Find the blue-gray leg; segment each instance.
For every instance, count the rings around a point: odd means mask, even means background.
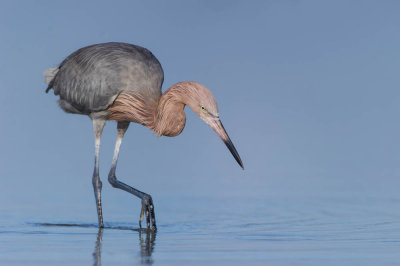
[[[95,137],[95,165],[92,180],[96,202],[98,218],[99,227],[102,228],[104,227],[103,221],[102,210],[101,199],[101,195],[102,183],[99,177],[99,163],[100,143],[101,135],[106,121],[105,120],[93,119],[93,125]]]
[[[143,220],[143,216],[145,213],[147,228],[156,231],[156,223],[155,218],[154,207],[151,196],[132,187],[118,180],[115,175],[119,152],[120,146],[124,135],[129,126],[129,122],[118,122],[117,129],[117,137],[113,159],[112,164],[108,178],[109,182],[113,187],[121,189],[130,193],[138,197],[142,200],[142,207],[139,221],[139,225],[141,228],[141,221]]]

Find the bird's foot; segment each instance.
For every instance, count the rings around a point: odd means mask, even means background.
[[[142,208],[141,210],[139,223],[140,229],[141,227],[142,229],[141,224],[144,214],[146,217],[146,221],[147,229],[149,229],[155,231],[157,230],[155,218],[153,201],[151,196],[147,194],[145,194],[142,199]]]

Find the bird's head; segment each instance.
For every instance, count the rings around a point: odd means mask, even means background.
[[[204,121],[217,133],[230,151],[235,159],[239,165],[243,168],[243,164],[241,159],[237,151],[229,137],[221,122],[219,115],[218,108],[216,101],[213,95],[209,89],[203,85],[199,83],[195,82],[182,82],[181,89],[186,90],[184,102]]]

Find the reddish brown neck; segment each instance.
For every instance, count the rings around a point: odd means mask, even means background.
[[[153,130],[160,136],[169,136],[171,137],[179,135],[185,127],[186,117],[184,111],[185,103],[183,102],[182,91],[178,87],[174,85],[166,91],[161,97],[156,109],[155,116],[155,121]]]
[[[110,113],[108,120],[125,121],[138,123],[147,127],[156,132],[158,136],[168,136],[172,137],[180,134],[184,128],[186,120],[186,117],[184,111],[185,103],[184,90],[179,86],[174,85],[165,92],[158,101],[151,100],[151,97],[144,97],[134,94],[131,92],[122,92],[116,99],[113,104],[108,110]]]

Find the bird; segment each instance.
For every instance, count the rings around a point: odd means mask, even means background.
[[[161,65],[157,58],[146,48],[132,44],[120,42],[106,42],[87,46],[79,49],[69,55],[56,67],[47,69],[43,72],[47,86],[46,93],[53,89],[54,95],[59,96],[58,104],[61,109],[68,113],[86,115],[92,120],[95,143],[94,169],[92,181],[96,203],[99,229],[104,227],[101,198],[102,183],[99,174],[100,139],[106,121],[117,121],[117,135],[113,157],[107,181],[114,187],[126,191],[141,199],[141,208],[139,222],[139,227],[143,228],[141,224],[145,215],[147,230],[157,231],[153,200],[150,194],[141,191],[118,180],[116,176],[116,170],[119,152],[122,140],[131,122],[143,125],[153,131],[159,136],[173,137],[179,135],[185,127],[186,119],[184,109],[187,105],[218,134],[242,169],[243,162],[220,120],[217,103],[212,93],[206,86],[194,81],[184,81],[174,84],[163,93],[161,89],[164,79],[164,73]]]

